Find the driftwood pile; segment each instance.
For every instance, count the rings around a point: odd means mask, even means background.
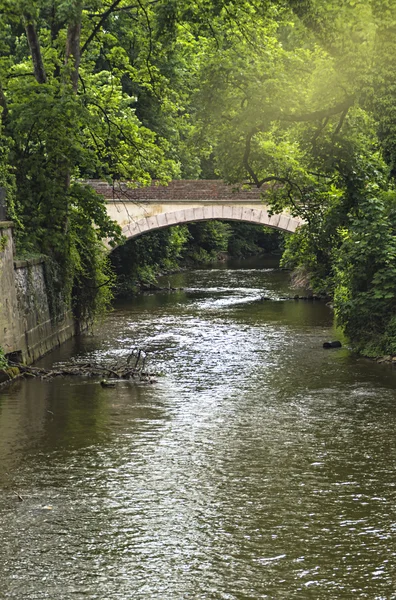
[[[22,375],[26,377],[36,377],[46,380],[62,376],[99,377],[102,379],[101,384],[105,387],[113,387],[116,381],[123,380],[134,380],[138,382],[153,383],[152,374],[148,372],[145,368],[147,353],[141,349],[137,348],[132,350],[128,356],[122,360],[116,363],[106,364],[101,364],[93,362],[62,364],[51,370],[40,367],[34,367],[12,362],[11,365],[17,367]]]

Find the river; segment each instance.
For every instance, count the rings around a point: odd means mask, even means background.
[[[396,372],[388,365],[380,365],[353,356],[347,349],[323,350],[322,342],[339,337],[329,308],[324,303],[279,300],[289,293],[287,275],[265,261],[230,265],[173,275],[163,281],[185,290],[147,295],[119,304],[95,333],[70,342],[44,359],[43,364],[89,358],[100,360],[126,356],[134,345],[146,348],[150,367],[161,374],[152,385],[117,384],[115,388],[102,388],[97,380],[67,379],[19,381],[0,391],[0,598],[24,600],[132,600],[210,600],[396,598]],[[272,299],[259,301],[262,294]]]

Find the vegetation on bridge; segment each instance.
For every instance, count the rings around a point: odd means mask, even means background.
[[[36,252],[48,255],[48,276],[52,282],[54,303],[73,301],[80,314],[99,310],[109,301],[112,278],[108,262],[99,245],[103,235],[119,243],[120,230],[108,219],[102,199],[80,182],[85,178],[129,179],[143,186],[154,178],[164,182],[172,178],[220,177],[265,188],[274,211],[287,207],[308,222],[288,243],[283,264],[306,272],[314,289],[333,295],[337,317],[356,348],[367,354],[396,354],[396,276],[395,253],[396,203],[394,185],[396,157],[395,111],[396,0],[380,0],[109,0],[0,0],[0,95],[1,117],[0,183],[7,188],[11,215],[16,220],[19,252]],[[163,256],[168,252],[173,234],[168,234]]]

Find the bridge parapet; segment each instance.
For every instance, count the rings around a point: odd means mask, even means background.
[[[171,180],[167,186],[161,185],[155,182],[151,186],[131,188],[127,183],[117,182],[112,186],[106,182],[95,180],[88,180],[87,183],[93,187],[96,191],[104,196],[108,202],[131,201],[150,202],[163,201],[182,202],[194,200],[202,202],[222,202],[226,201],[241,202],[258,202],[262,201],[262,197],[263,189],[253,188],[247,188],[243,186],[227,184],[220,180]]]

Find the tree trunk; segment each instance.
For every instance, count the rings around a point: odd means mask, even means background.
[[[77,93],[79,76],[79,69],[81,57],[81,50],[80,46],[81,30],[82,8],[82,0],[75,0],[73,18],[68,27],[66,46],[66,54],[65,63],[67,64],[72,61],[72,65],[71,80],[74,92]]]
[[[47,79],[42,58],[40,45],[35,26],[31,19],[25,15],[24,17],[26,33],[31,54],[34,68],[34,72],[37,82],[41,84],[46,83]]]

